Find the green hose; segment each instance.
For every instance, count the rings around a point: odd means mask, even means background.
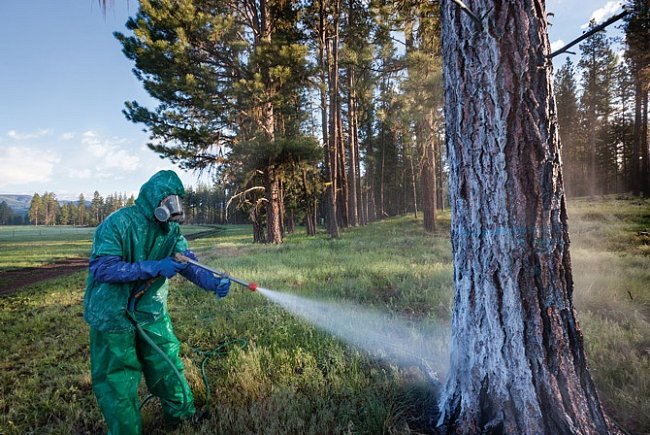
[[[202,379],[206,389],[206,397],[205,406],[207,407],[209,403],[210,393],[210,388],[207,376],[205,371],[205,367],[209,359],[210,358],[215,355],[220,356],[225,356],[228,352],[227,347],[234,345],[236,345],[243,350],[247,345],[247,340],[242,338],[237,338],[235,339],[222,341],[218,346],[209,351],[205,351],[198,348],[192,348],[193,351],[203,356],[203,359],[201,363],[201,371]]]
[[[135,316],[135,309],[140,296],[150,287],[152,280],[149,282],[145,283],[140,289],[132,294],[128,303],[127,314],[136,328],[138,333],[163,359],[172,369],[174,374],[181,385],[183,396],[183,404],[179,408],[170,403],[171,407],[178,411],[182,411],[187,405],[189,401],[186,390],[184,387],[185,383],[182,376],[174,364],[167,355],[148,335],[138,322]],[[204,357],[201,363],[201,370],[202,380],[206,389],[206,399],[205,406],[209,405],[210,388],[205,369],[208,359],[215,355],[224,356],[227,354],[226,348],[231,345],[237,344],[241,350],[247,346],[247,341],[241,337],[235,339],[222,341],[218,346],[208,351],[204,351],[198,348],[193,348],[194,351]],[[140,404],[139,409],[142,409],[147,402],[155,396],[150,393]]]

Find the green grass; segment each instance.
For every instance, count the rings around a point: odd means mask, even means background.
[[[68,258],[89,256],[95,227],[49,226],[0,226],[0,271],[12,270],[27,267],[37,267]],[[209,228],[205,226],[193,225],[183,225],[183,233],[187,235],[202,232]]]
[[[609,198],[594,201],[578,200],[569,203],[569,226],[572,242],[571,251],[575,289],[574,298],[585,337],[586,349],[592,374],[602,400],[610,416],[624,428],[635,433],[650,433],[650,243],[639,233],[650,232],[650,200],[620,200]]]
[[[233,286],[229,297],[219,301],[181,278],[173,279],[169,306],[176,332],[181,341],[187,376],[200,406],[207,400],[200,377],[201,357],[193,349],[211,349],[224,339],[243,337],[249,342],[244,350],[233,349],[224,357],[213,357],[206,366],[211,388],[210,407],[213,415],[199,428],[182,427],[178,433],[270,433],[274,434],[343,433],[412,433],[426,427],[433,408],[434,395],[425,377],[417,368],[405,369],[372,359],[282,310],[261,295]],[[252,245],[249,226],[229,227],[217,237],[194,240],[190,244],[203,263],[270,288],[313,298],[351,301],[426,322],[449,321],[452,289],[451,247],[448,238],[449,214],[441,215],[439,234],[425,236],[413,217],[400,217],[344,232],[340,240],[330,240],[322,233],[313,238],[300,234],[288,236],[283,246]],[[650,431],[649,333],[650,259],[640,233],[647,230],[649,202],[615,201],[610,199],[591,204],[579,201],[570,204],[571,251],[576,285],[575,300],[584,334],[592,373],[609,414],[629,432],[642,433]],[[33,286],[13,296],[0,299],[0,342],[6,343],[0,369],[0,433],[67,433],[102,431],[103,424],[91,391],[88,370],[87,327],[81,318],[85,272]],[[151,401],[142,412],[146,433],[166,433],[158,407]]]

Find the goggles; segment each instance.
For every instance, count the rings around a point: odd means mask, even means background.
[[[174,222],[182,222],[184,219],[184,215],[181,198],[177,195],[170,195],[163,199],[158,207],[154,210],[154,215],[157,220],[161,222],[173,221]]]

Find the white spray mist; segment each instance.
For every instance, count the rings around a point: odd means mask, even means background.
[[[352,304],[343,304],[334,302],[318,301],[262,288],[256,288],[258,292],[269,298],[284,308],[314,325],[336,336],[349,344],[364,350],[372,356],[384,359],[403,367],[420,367],[434,382],[446,373],[449,359],[449,339],[448,328],[444,326],[410,322],[402,318]]]

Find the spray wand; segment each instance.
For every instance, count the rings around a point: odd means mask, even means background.
[[[213,274],[222,278],[228,279],[254,292],[257,290],[258,285],[254,282],[247,282],[243,280],[231,276],[225,272],[218,271],[213,269],[198,262],[193,260],[190,258],[179,253],[175,254],[175,259],[180,262],[192,264]]]

